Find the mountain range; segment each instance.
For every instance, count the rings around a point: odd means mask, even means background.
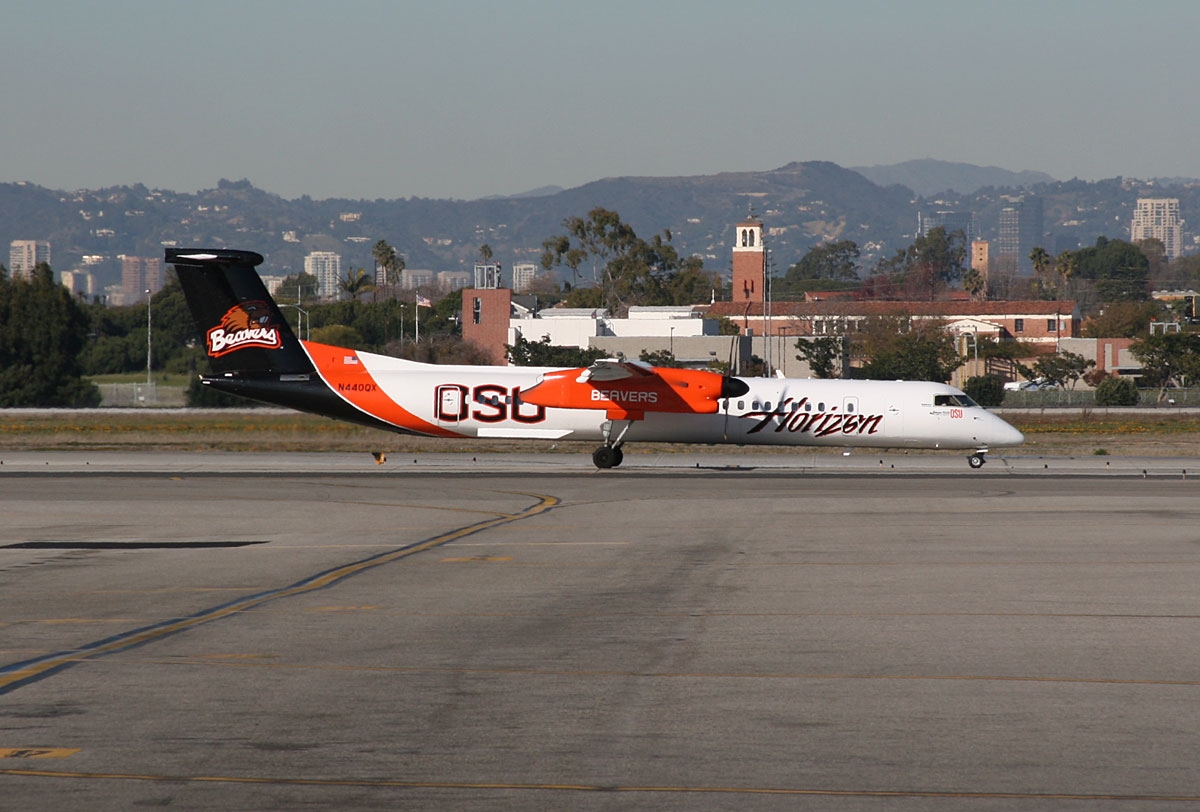
[[[1097,181],[1057,181],[1046,175],[920,159],[886,167],[845,168],[829,162],[794,162],[776,169],[697,176],[608,178],[569,189],[546,188],[508,197],[468,201],[418,198],[368,200],[283,198],[255,187],[249,180],[219,181],[216,187],[191,194],[132,185],[95,190],[56,191],[28,183],[0,183],[0,240],[31,239],[50,240],[55,270],[75,269],[88,257],[102,285],[119,281],[119,255],[161,256],[164,246],[224,246],[258,251],[267,257],[264,273],[281,274],[302,271],[304,254],[319,250],[341,253],[343,269],[373,266],[371,247],[382,238],[404,255],[409,268],[468,270],[485,242],[503,264],[539,261],[543,240],[563,232],[563,220],[602,207],[614,210],[645,239],[668,229],[680,252],[702,256],[708,269],[727,272],[734,224],[752,214],[764,221],[773,269],[779,274],[821,241],[849,239],[861,246],[865,267],[913,241],[919,211],[953,210],[974,212],[976,237],[995,238],[1005,195],[1036,194],[1044,200],[1046,249],[1053,253],[1094,243],[1096,237],[1128,238],[1131,213],[1138,197],[1179,197],[1184,218],[1200,209],[1200,182],[1192,180],[1146,181],[1119,178]]]

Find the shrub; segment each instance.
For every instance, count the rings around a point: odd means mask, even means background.
[[[996,375],[984,375],[982,376],[973,376],[967,379],[963,387],[964,392],[983,407],[997,407],[1002,404],[1005,394],[1003,379]]]
[[[1139,395],[1135,385],[1131,379],[1114,376],[1107,378],[1099,383],[1095,391],[1095,401],[1098,406],[1132,406],[1138,403]]]

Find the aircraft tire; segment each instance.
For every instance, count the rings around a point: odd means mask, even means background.
[[[987,460],[983,454],[973,454],[968,457],[968,464],[973,469],[981,469]]]
[[[623,460],[623,454],[620,449],[609,446],[601,446],[594,451],[593,456],[593,462],[596,467],[603,469],[612,468],[620,465]]]

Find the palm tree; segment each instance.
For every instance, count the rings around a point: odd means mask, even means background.
[[[969,293],[973,300],[980,301],[986,301],[987,283],[986,279],[982,273],[976,269],[972,268],[964,272],[962,280],[964,289]]]
[[[1033,248],[1029,256],[1032,263],[1040,292],[1043,296],[1048,298],[1056,292],[1052,290],[1052,285],[1048,277],[1051,263],[1051,255],[1043,248],[1038,246]]]
[[[406,266],[403,257],[399,255],[393,247],[384,240],[379,240],[373,247],[372,252],[377,270],[376,277],[380,284],[387,285],[395,284],[397,280],[392,277]]]
[[[1064,251],[1058,255],[1056,262],[1056,270],[1061,281],[1061,290],[1065,292],[1069,289],[1069,285],[1076,272],[1078,265],[1078,257],[1074,252],[1068,251]]]
[[[338,288],[352,299],[357,299],[361,294],[373,291],[375,287],[373,277],[361,268],[348,271],[346,276],[338,281]]]

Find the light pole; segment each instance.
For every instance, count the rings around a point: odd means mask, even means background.
[[[145,289],[145,293],[147,297],[147,386],[151,385],[152,381],[151,373],[152,353],[152,348],[151,293],[150,289]]]
[[[670,326],[670,331],[669,352],[672,357],[672,361],[674,361],[673,342],[673,338],[675,326]]]

